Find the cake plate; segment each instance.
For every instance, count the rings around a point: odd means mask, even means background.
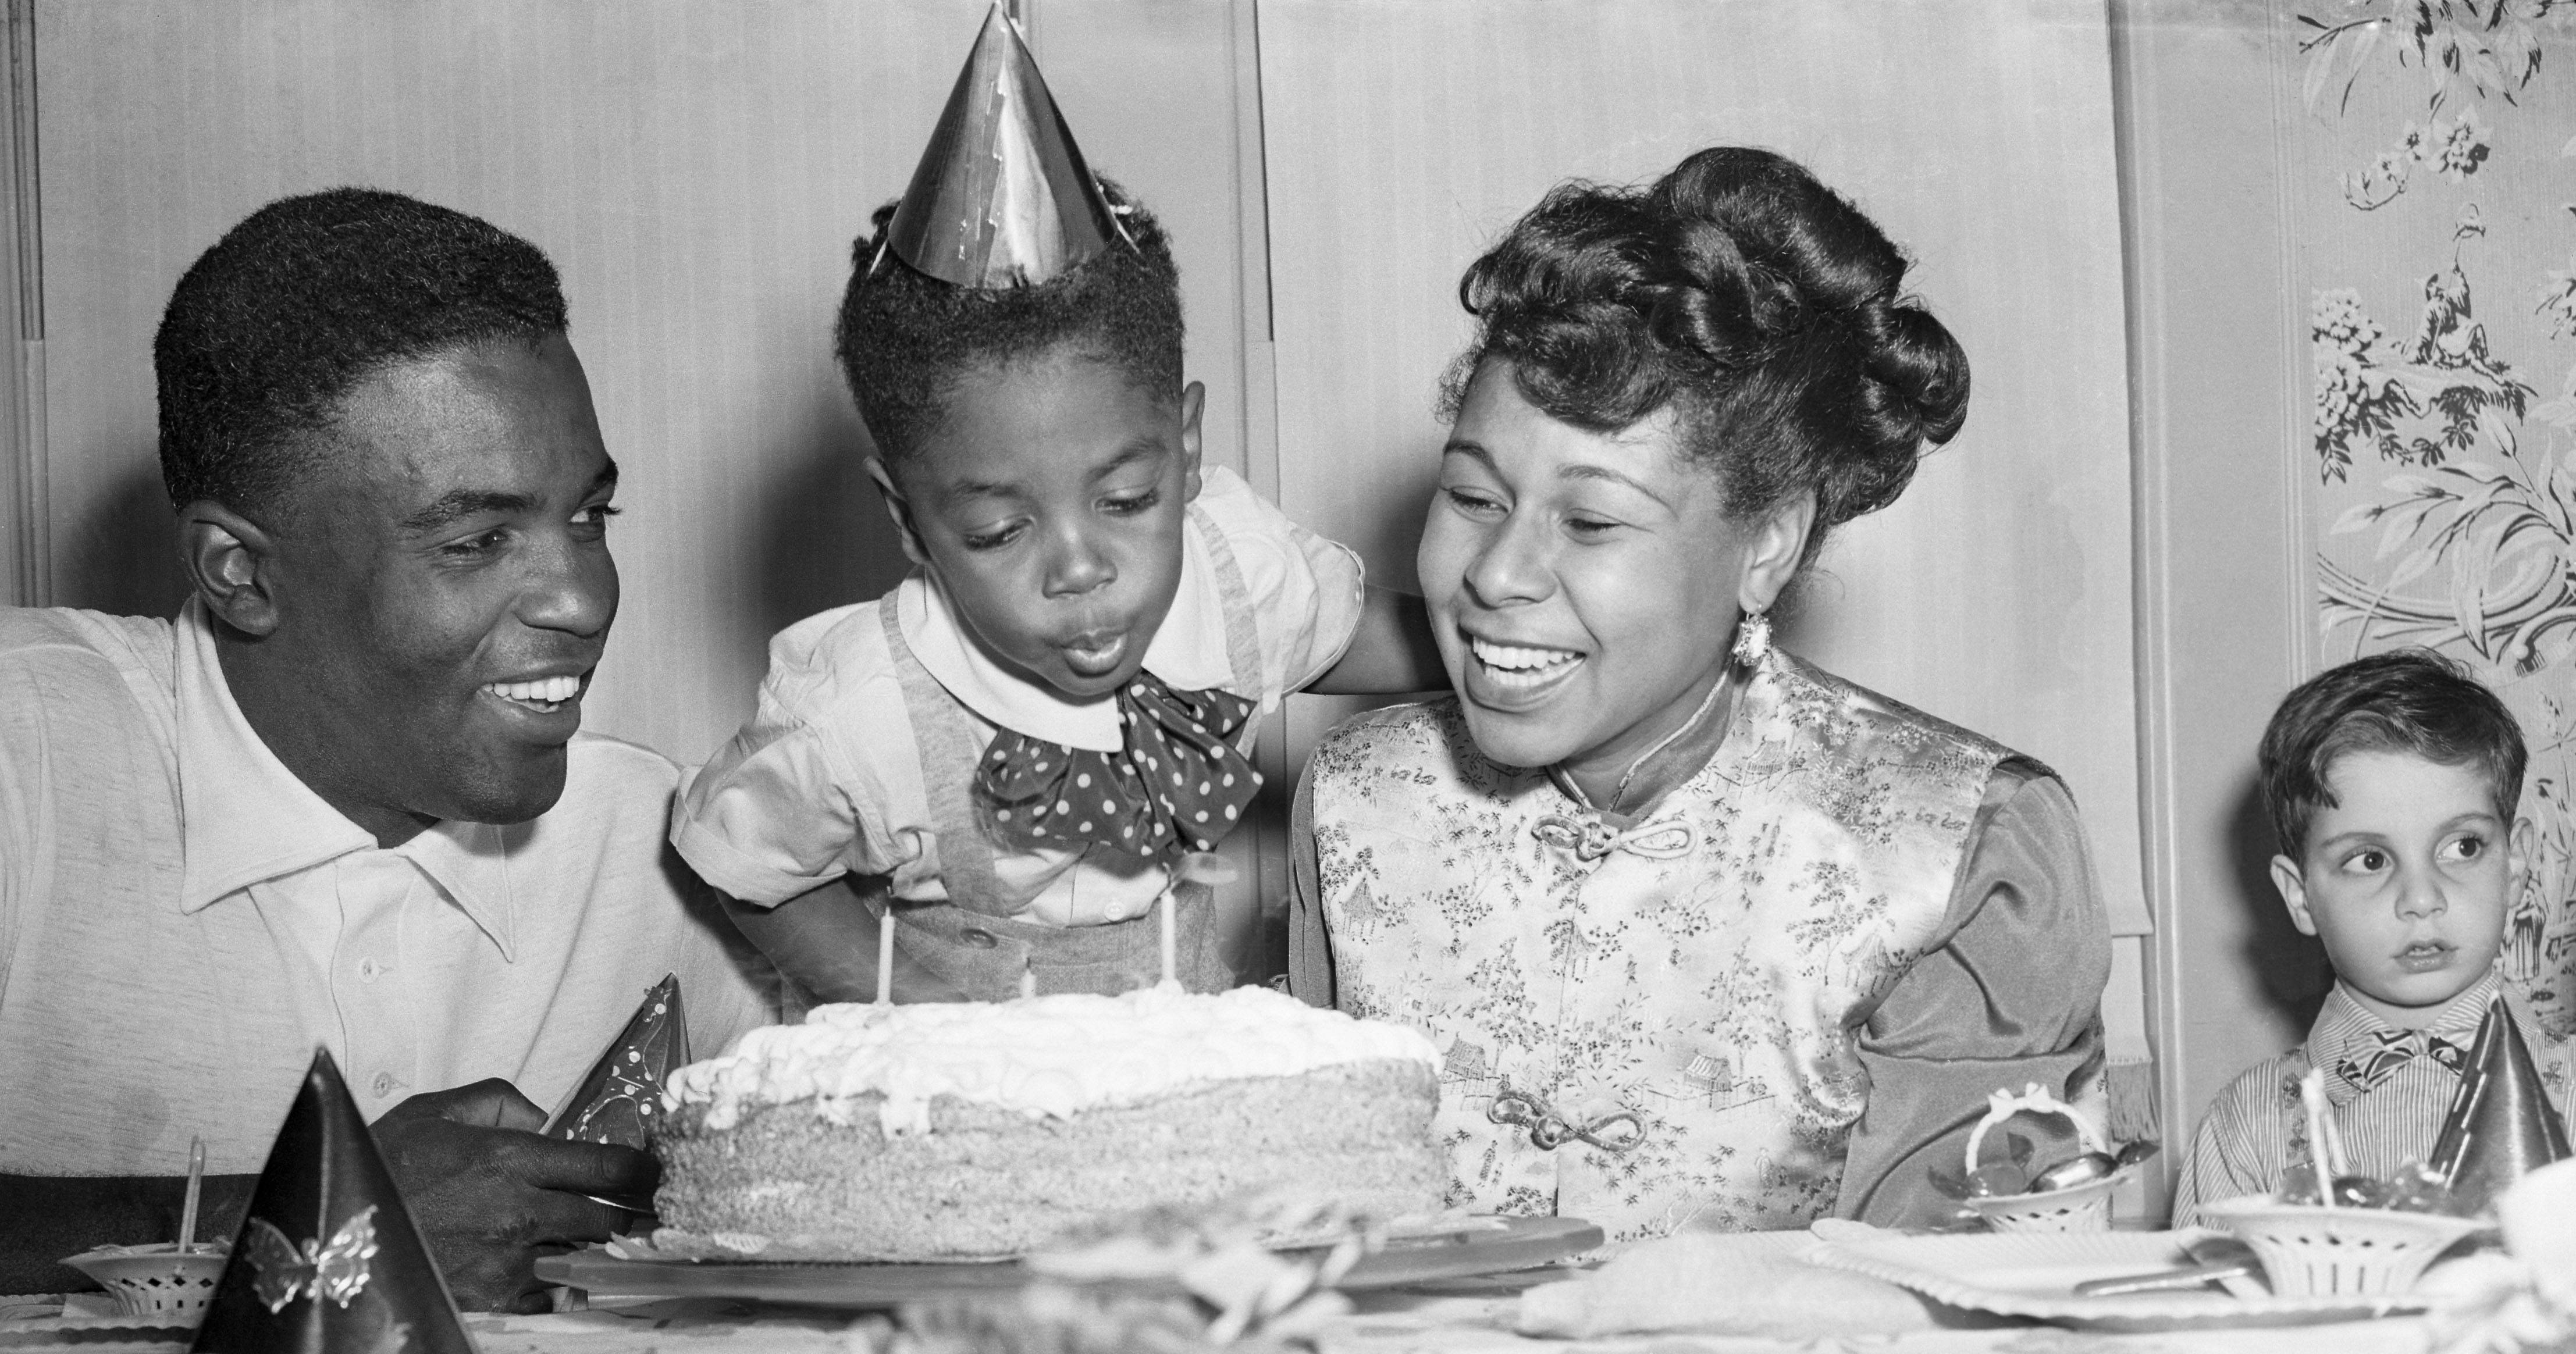
[[[1033,1274],[1017,1261],[946,1264],[710,1261],[618,1258],[597,1245],[566,1254],[539,1258],[534,1267],[539,1280],[601,1296],[716,1297],[868,1309],[952,1295],[1010,1289],[1029,1282]],[[1334,1286],[1343,1291],[1382,1289],[1537,1267],[1599,1247],[1605,1240],[1602,1228],[1579,1219],[1550,1217],[1480,1219],[1478,1230],[1393,1240],[1383,1249],[1360,1259]]]

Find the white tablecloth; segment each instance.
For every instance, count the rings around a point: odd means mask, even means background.
[[[1320,1334],[1320,1354],[1540,1354],[1978,1354],[2412,1354],[2422,1354],[2428,1340],[2422,1320],[2409,1318],[2300,1327],[2114,1335],[2029,1324],[1884,1336],[1778,1340],[1669,1334],[1574,1341],[1530,1340],[1511,1333],[1514,1299],[1394,1293],[1367,1297],[1354,1314],[1336,1320]],[[668,1354],[849,1354],[874,1348],[877,1325],[847,1314],[767,1307],[715,1298],[622,1303],[542,1316],[470,1315],[466,1324],[484,1354],[587,1354],[655,1350]],[[0,1322],[0,1350],[71,1348],[115,1354],[180,1354],[187,1341],[165,1331],[118,1342],[97,1323],[39,1319]]]

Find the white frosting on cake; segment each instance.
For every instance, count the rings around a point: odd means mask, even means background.
[[[1166,985],[1112,996],[1066,994],[1000,1003],[838,1004],[813,1009],[803,1024],[754,1029],[726,1054],[681,1068],[666,1081],[665,1106],[707,1105],[705,1127],[721,1132],[754,1108],[810,1101],[821,1116],[846,1124],[857,1096],[882,1093],[881,1123],[888,1134],[927,1131],[930,1101],[943,1094],[1036,1117],[1064,1117],[1091,1107],[1135,1102],[1191,1083],[1298,1075],[1329,1066],[1384,1059],[1438,1063],[1433,1044],[1415,1028],[1319,1009],[1268,988],[1243,987],[1216,994],[1190,994]]]

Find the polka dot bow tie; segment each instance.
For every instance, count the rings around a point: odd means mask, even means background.
[[[2461,1047],[2440,1037],[2417,1031],[2382,1030],[2372,1032],[2353,1052],[2335,1061],[2332,1071],[2358,1093],[2367,1094],[2417,1057],[2427,1056],[2456,1074],[2464,1069],[2467,1055]]]
[[[1001,729],[989,743],[975,778],[976,794],[997,837],[1023,848],[1077,849],[1088,842],[1140,861],[1168,860],[1211,847],[1231,830],[1263,780],[1232,742],[1256,709],[1254,703],[1224,690],[1178,692],[1141,670],[1114,698],[1122,724],[1122,748],[1115,753],[1076,749]]]

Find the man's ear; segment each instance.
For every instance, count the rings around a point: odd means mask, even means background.
[[[2294,926],[2302,935],[2316,936],[2318,931],[2308,905],[2302,872],[2298,864],[2286,855],[2275,855],[2270,864],[2271,879],[2292,919]]]
[[[1205,401],[1205,389],[1202,383],[1191,380],[1183,389],[1181,407],[1182,424],[1181,429],[1185,468],[1184,502],[1194,501],[1201,489],[1200,469],[1202,446],[1201,427]]]
[[[1756,526],[1745,562],[1745,571],[1739,594],[1739,606],[1748,613],[1767,611],[1797,573],[1816,515],[1816,501],[1811,491],[1792,496],[1766,513]]]
[[[881,457],[871,455],[865,462],[866,471],[877,486],[898,532],[904,553],[914,565],[929,568],[927,554],[912,517],[908,501],[896,487]]]
[[[193,588],[211,612],[235,629],[257,638],[273,633],[281,619],[275,591],[276,542],[266,529],[219,502],[200,498],[180,509],[178,522],[181,565]]]

